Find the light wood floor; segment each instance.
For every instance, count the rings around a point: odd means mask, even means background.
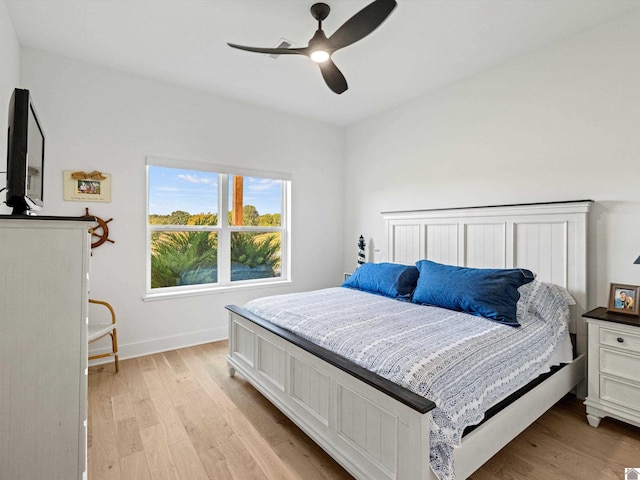
[[[115,375],[112,363],[89,369],[89,415],[88,464],[90,480],[232,479],[237,480],[282,479],[330,480],[353,478],[318,447],[239,375],[228,377],[225,363],[226,341],[122,361],[120,372]],[[472,476],[474,480],[504,479],[565,480],[591,478],[618,480],[624,477],[624,467],[640,467],[640,429],[605,418],[597,430],[588,426],[582,404],[573,397],[567,396],[507,446]]]

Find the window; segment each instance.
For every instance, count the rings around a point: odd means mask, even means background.
[[[240,285],[264,284],[288,279],[288,246],[287,209],[290,180],[256,172],[225,172],[204,170],[202,165],[177,166],[173,164],[150,162],[147,167],[148,181],[148,216],[147,227],[148,249],[148,293],[177,293]]]

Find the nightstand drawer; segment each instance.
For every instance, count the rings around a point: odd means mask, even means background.
[[[619,330],[610,329],[602,327],[600,330],[600,343],[602,344],[635,352],[640,353],[640,335]]]
[[[605,375],[600,375],[600,397],[602,400],[611,402],[637,411],[640,404],[640,386],[609,377]]]
[[[588,421],[592,427],[597,427],[603,417],[608,416],[640,426],[640,317],[611,312],[604,307],[598,307],[582,315],[588,323],[588,395],[585,402]]]
[[[613,375],[627,379],[640,382],[640,356],[636,355],[633,355],[605,348],[600,348],[600,372]]]

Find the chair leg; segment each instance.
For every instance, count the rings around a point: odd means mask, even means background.
[[[119,371],[118,345],[117,340],[117,335],[116,328],[114,328],[111,334],[112,346],[113,356],[114,354],[115,360],[115,372],[118,373]]]

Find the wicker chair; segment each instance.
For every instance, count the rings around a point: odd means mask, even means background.
[[[97,316],[93,320],[91,315],[89,316],[88,333],[88,341],[89,343],[107,335],[111,335],[112,351],[108,353],[99,354],[87,357],[90,360],[113,356],[115,359],[115,368],[116,374],[119,370],[118,350],[116,326],[116,315],[111,305],[107,302],[93,299],[89,299],[89,303],[93,304],[102,305],[108,309],[110,316],[110,321],[100,318],[98,320]]]

